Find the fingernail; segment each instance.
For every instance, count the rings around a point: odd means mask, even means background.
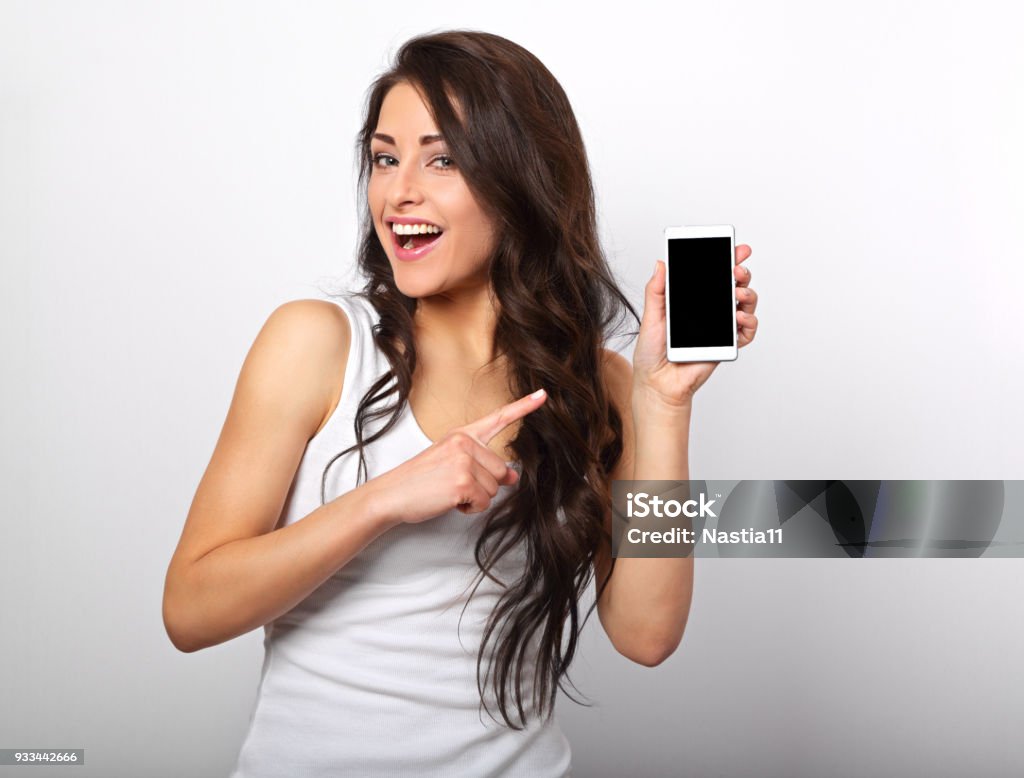
[[[530,397],[536,399],[542,397],[545,393],[545,389],[541,388],[531,394]]]

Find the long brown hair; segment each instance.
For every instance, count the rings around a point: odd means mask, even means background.
[[[578,602],[594,575],[593,564],[598,544],[609,541],[602,519],[610,509],[609,476],[622,454],[622,421],[604,385],[602,349],[628,312],[639,325],[637,313],[616,284],[598,239],[593,186],[581,133],[566,94],[549,70],[528,50],[502,37],[485,32],[458,30],[417,36],[401,46],[391,67],[371,84],[358,139],[361,224],[358,266],[367,280],[361,292],[380,315],[372,337],[391,365],[360,400],[354,424],[357,443],[331,459],[359,449],[359,478],[366,475],[364,448],[395,426],[408,399],[417,362],[412,320],[418,301],[399,292],[364,197],[371,169],[370,143],[386,93],[400,81],[414,85],[423,97],[469,189],[497,226],[498,238],[490,264],[490,278],[499,307],[494,349],[508,361],[509,392],[515,398],[542,386],[549,392],[544,406],[527,416],[510,446],[523,466],[517,490],[486,514],[474,553],[481,573],[505,587],[486,625],[477,662],[477,680],[483,706],[486,685],[494,690],[505,725],[519,730],[509,715],[510,695],[524,727],[530,702],[548,719],[577,648],[580,632],[596,606],[592,606],[581,623]],[[525,543],[527,565],[515,582],[499,581],[489,572],[498,559],[519,543]],[[536,649],[531,698],[524,703],[523,688],[531,651]],[[480,672],[491,635],[496,637],[485,679]],[[366,423],[385,418],[387,423],[364,441]]]

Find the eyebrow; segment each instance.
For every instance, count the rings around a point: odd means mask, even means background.
[[[443,136],[439,134],[430,134],[428,135],[424,135],[419,138],[419,142],[421,146],[438,142],[444,140]],[[383,133],[375,132],[372,137],[392,145],[396,145],[393,137]]]

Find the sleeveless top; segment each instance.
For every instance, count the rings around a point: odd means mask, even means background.
[[[531,715],[524,731],[506,728],[492,694],[483,710],[477,683],[477,657],[488,618],[502,590],[486,576],[473,592],[479,578],[473,550],[485,514],[464,514],[455,509],[421,523],[398,525],[379,536],[290,611],[264,626],[264,657],[254,709],[231,778],[359,776],[482,778],[489,776],[542,778],[568,776],[572,751],[554,716],[548,723]],[[353,426],[358,401],[390,365],[371,337],[380,316],[365,298],[348,295],[334,300],[348,315],[352,337],[341,397],[333,415],[307,445],[282,510],[279,527],[297,522],[320,506],[322,479],[327,462],[356,441]],[[406,404],[397,426],[365,449],[368,479],[394,468],[432,445]],[[358,451],[336,459],[327,472],[325,498],[327,502],[356,487]],[[525,564],[524,548],[504,555],[492,571],[501,581],[513,582]],[[492,510],[516,485],[501,487],[488,510]],[[367,423],[364,440],[386,423],[385,419]],[[494,638],[492,634],[480,672],[483,678]],[[527,684],[523,706],[532,714]],[[513,701],[508,714],[520,726]]]

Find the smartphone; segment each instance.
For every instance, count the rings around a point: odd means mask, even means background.
[[[715,361],[731,361],[737,359],[737,305],[735,293],[735,231],[732,225],[670,227],[665,230],[667,359],[672,362]]]

